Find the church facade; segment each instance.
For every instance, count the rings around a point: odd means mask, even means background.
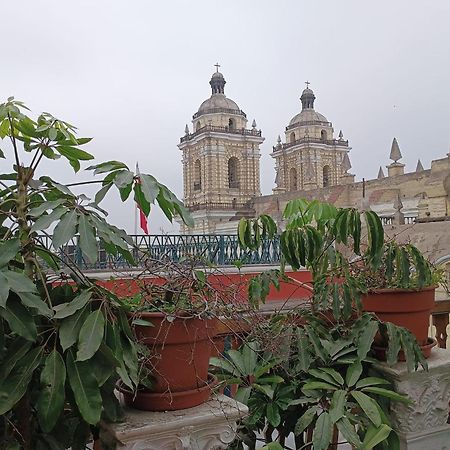
[[[235,102],[225,96],[225,78],[218,70],[211,77],[211,96],[202,103],[192,119],[192,132],[187,126],[178,146],[182,152],[184,192],[184,201],[194,217],[195,225],[193,229],[181,228],[182,233],[198,234],[221,233],[236,233],[237,221],[242,217],[254,217],[260,214],[269,214],[282,225],[282,213],[286,203],[293,198],[315,198],[332,203],[339,207],[355,206],[376,211],[386,224],[406,224],[416,222],[445,221],[449,219],[450,203],[450,153],[443,158],[432,161],[430,169],[424,169],[419,159],[415,172],[405,173],[399,144],[394,137],[389,157],[391,161],[386,167],[387,175],[381,166],[377,178],[355,182],[355,175],[349,173],[351,167],[349,142],[344,139],[342,131],[336,136],[331,122],[315,109],[315,95],[308,82],[301,96],[301,111],[291,119],[285,129],[284,143],[279,136],[271,154],[275,163],[275,186],[271,195],[261,196],[259,167],[260,147],[264,139],[254,120],[249,128],[247,117]]]

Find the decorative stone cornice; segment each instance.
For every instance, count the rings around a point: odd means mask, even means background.
[[[220,394],[204,404],[197,407],[179,411],[157,412],[150,412],[134,410],[126,410],[124,423],[104,425],[102,432],[102,438],[110,442],[116,442],[121,450],[219,450],[226,449],[235,438],[238,420],[246,416],[248,411],[247,406]]]

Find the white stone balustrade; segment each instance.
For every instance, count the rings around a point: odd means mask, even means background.
[[[149,412],[130,409],[125,409],[125,417],[123,423],[104,425],[101,436],[109,442],[116,442],[118,450],[219,450],[226,449],[229,443],[233,441],[236,433],[237,421],[247,415],[248,411],[246,406],[226,396],[219,395],[202,405],[185,410],[162,412]]]
[[[415,372],[408,373],[405,363],[398,363],[392,367],[382,364],[376,367],[393,385],[396,392],[406,395],[413,401],[411,406],[396,402],[391,404],[391,414],[395,428],[399,434],[401,445],[401,450],[450,450],[450,425],[448,424],[449,414],[450,388],[450,350],[434,348],[428,361],[428,373],[422,369]]]

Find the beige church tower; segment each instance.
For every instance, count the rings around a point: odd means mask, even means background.
[[[309,82],[306,82],[307,86],[300,98],[302,105],[302,111],[293,117],[286,128],[285,133],[286,142],[284,144],[278,136],[278,143],[273,149],[272,156],[275,160],[276,175],[274,193],[280,193],[289,191],[308,190],[354,182],[354,175],[347,173],[351,166],[348,154],[350,147],[340,131],[338,139],[334,139],[334,131],[331,123],[321,114],[315,111],[314,106],[315,97],[314,93],[309,87]]]
[[[186,125],[185,133],[178,146],[182,152],[184,195],[184,204],[191,211],[196,226],[190,230],[181,225],[181,232],[193,234],[226,233],[236,233],[236,222],[229,221],[237,215],[252,215],[251,200],[261,195],[260,188],[260,145],[264,140],[254,121],[251,128],[247,128],[247,116],[233,100],[226,97],[224,88],[226,83],[217,63],[216,71],[212,76],[210,83],[212,95],[201,104],[192,121],[193,131]]]

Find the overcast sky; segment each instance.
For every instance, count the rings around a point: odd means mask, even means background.
[[[450,0],[309,0],[219,0],[163,1],[135,0],[31,0],[11,1],[1,0],[0,101],[11,95],[26,102],[34,112],[48,111],[77,125],[81,136],[92,136],[95,140],[86,148],[100,160],[119,159],[133,167],[138,160],[142,172],[151,173],[182,196],[181,153],[177,147],[179,139],[201,102],[210,96],[209,81],[217,61],[227,81],[225,93],[245,111],[250,122],[255,118],[266,139],[262,146],[261,171],[263,194],[270,194],[274,180],[274,165],[269,153],[291,118],[302,109],[299,98],[308,79],[316,95],[315,107],[333,123],[336,134],[342,129],[352,148],[350,157],[357,179],[376,177],[379,166],[389,164],[390,145],[394,136],[398,139],[407,171],[414,170],[419,156],[427,169],[431,160],[446,156],[450,140]],[[114,223],[133,231],[133,204],[120,205],[112,194],[104,201]],[[59,162],[50,172],[61,181],[81,180],[82,175],[75,176]],[[161,226],[167,231],[175,229],[157,213],[151,212],[150,231],[157,234]],[[0,171],[6,171],[6,163],[0,160]]]

